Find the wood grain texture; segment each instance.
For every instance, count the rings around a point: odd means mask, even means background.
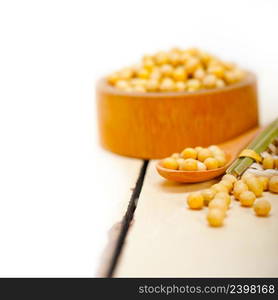
[[[126,240],[125,247],[115,274],[116,277],[272,277],[278,277],[278,196],[267,192],[263,196],[271,201],[272,207],[271,216],[264,218],[255,217],[251,208],[242,208],[237,201],[233,201],[223,228],[212,228],[207,225],[206,218],[207,208],[200,211],[193,211],[187,208],[186,201],[186,193],[209,187],[216,180],[199,184],[184,184],[172,183],[163,179],[156,173],[155,166],[156,162],[154,160],[149,166],[147,174],[135,214],[134,220]]]
[[[106,177],[106,183],[109,189],[111,189],[109,202],[105,197],[94,200],[99,201],[103,201],[107,202],[107,215],[106,226],[107,230],[106,237],[106,244],[101,254],[99,265],[95,275],[98,277],[106,277],[111,264],[119,235],[121,231],[122,223],[123,218],[127,210],[133,190],[136,184],[142,165],[142,160],[134,159],[111,154],[113,153],[106,152],[101,155],[105,157],[106,163],[103,167],[107,169],[107,174],[113,170],[113,173]],[[120,180],[117,185],[117,189],[113,189],[113,185],[116,181],[115,176],[117,176]]]
[[[171,153],[180,151],[186,146],[192,146],[218,144],[230,139],[258,125],[258,111],[256,81],[255,75],[249,73],[244,81],[224,88],[190,93],[136,93],[122,92],[110,86],[103,79],[97,84],[97,99],[99,128],[101,144],[107,149],[122,155],[149,159],[165,157]]]

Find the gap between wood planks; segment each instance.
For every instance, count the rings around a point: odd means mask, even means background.
[[[125,214],[119,228],[117,229],[118,233],[114,241],[112,241],[113,245],[113,249],[110,253],[110,257],[108,266],[107,270],[104,274],[104,277],[113,277],[114,272],[116,268],[120,255],[122,251],[123,247],[129,228],[130,222],[132,221],[133,217],[145,178],[146,172],[149,162],[148,160],[144,160],[141,167],[136,183],[135,187],[133,191]]]

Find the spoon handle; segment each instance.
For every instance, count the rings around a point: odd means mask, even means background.
[[[229,152],[233,157],[234,158],[241,152],[243,148],[249,144],[252,140],[262,129],[263,128],[257,127],[256,127],[241,135],[220,145],[219,146],[224,150]]]

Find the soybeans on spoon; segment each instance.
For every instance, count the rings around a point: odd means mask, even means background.
[[[164,168],[161,160],[157,163],[156,168],[159,174],[163,177],[171,181],[181,182],[182,183],[186,183],[201,182],[209,180],[219,176],[224,173],[231,164],[237,157],[239,153],[246,147],[259,131],[261,128],[257,127],[235,138],[224,143],[217,145],[226,153],[227,162],[224,166],[216,169],[209,170],[195,171],[191,171],[175,170]]]

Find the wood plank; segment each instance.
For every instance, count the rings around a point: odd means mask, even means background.
[[[155,166],[156,161],[152,161],[149,166],[132,225],[130,228],[116,272],[115,277],[243,277],[251,277],[278,276],[278,262],[277,258],[278,248],[278,196],[268,193],[264,193],[264,197],[270,200],[272,204],[271,216],[267,218],[261,218],[255,217],[252,209],[240,207],[238,201],[233,201],[223,228],[212,228],[207,225],[206,218],[207,207],[200,211],[189,210],[186,205],[186,193],[209,187],[214,181],[198,184],[176,184],[165,181],[156,173]]]
[[[118,238],[121,231],[121,223],[129,205],[130,199],[142,166],[143,164],[143,160],[119,156],[109,152],[103,151],[102,160],[105,154],[106,162],[109,158],[109,163],[104,164],[110,167],[110,173],[113,169],[113,174],[110,174],[109,178],[103,178],[103,180],[110,184],[110,185],[107,189],[106,193],[109,197],[109,201],[110,205],[107,209],[106,220],[106,243],[102,252],[99,266],[96,275],[99,277],[106,277],[110,268]],[[114,185],[118,185],[117,193],[112,189],[110,189],[111,186],[112,180]]]

